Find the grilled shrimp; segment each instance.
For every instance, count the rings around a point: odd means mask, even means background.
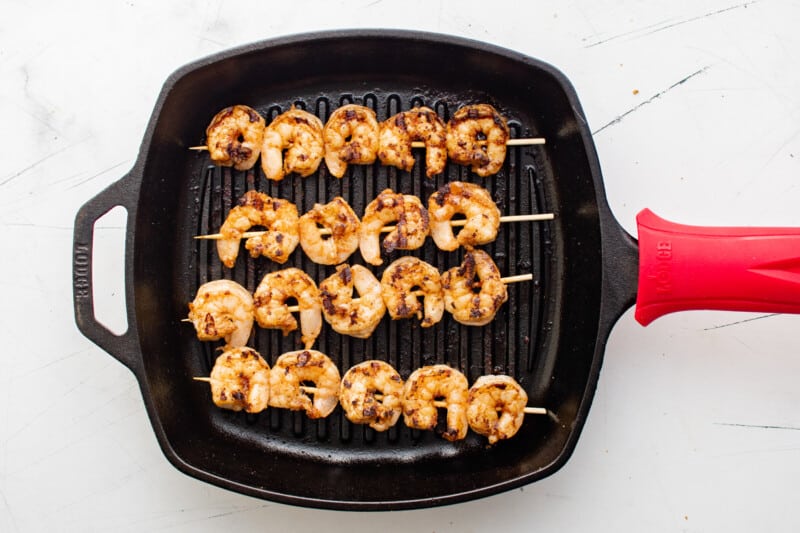
[[[270,367],[258,352],[250,348],[241,347],[227,350],[217,358],[210,376],[210,385],[214,404],[221,408],[237,411],[244,410],[249,413],[257,413],[267,408],[269,399]]]
[[[339,391],[339,402],[343,409],[348,420],[357,424],[367,424],[377,431],[385,431],[394,425],[402,413],[403,381],[400,375],[392,366],[385,362],[376,360],[369,360],[351,367],[345,374],[342,379]]]
[[[446,184],[429,198],[428,207],[430,219],[430,233],[435,243],[440,249],[448,251],[456,250],[459,245],[473,246],[490,242],[496,238],[500,223],[500,212],[488,191],[480,186],[471,183],[454,181]],[[456,213],[464,214],[466,218],[466,225],[454,236],[451,220]]]
[[[254,294],[255,318],[261,327],[267,328],[282,329],[284,336],[298,328],[297,321],[290,311],[286,301],[291,298],[296,299],[300,310],[300,321],[303,345],[307,348],[311,346],[321,331],[321,305],[320,294],[317,286],[307,274],[296,268],[289,268],[266,274],[258,286]]]
[[[365,267],[358,265],[349,266],[345,264],[338,266],[335,273],[320,283],[320,291],[322,299],[322,307],[325,319],[337,333],[360,338],[368,338],[379,324],[385,313],[385,307],[381,294],[381,285],[372,273]],[[360,297],[358,301],[354,303],[354,287]]]
[[[409,377],[404,386],[403,412],[405,424],[412,428],[424,430],[435,430],[438,421],[437,402],[443,400],[446,404],[447,416],[446,429],[441,436],[447,440],[453,441],[465,438],[468,428],[467,414],[468,384],[467,378],[459,371],[446,365],[439,364],[430,366],[425,366],[413,372]]]
[[[491,106],[487,104],[478,104],[463,107],[456,111],[448,124],[447,131],[447,148],[450,159],[457,163],[471,166],[471,170],[480,176],[485,177],[497,173],[502,167],[506,153],[506,144],[510,135],[508,126],[505,119]]]
[[[340,374],[335,364],[323,353],[313,350],[303,350],[285,353],[277,359],[270,373],[270,389],[269,406],[294,410],[305,410],[308,417],[313,419],[326,417],[334,410],[338,402],[337,396],[340,384]],[[309,382],[313,383],[313,388],[305,385]]]
[[[292,203],[283,199],[274,199],[263,193],[252,190],[246,193],[229,213],[220,230],[222,238],[216,241],[218,254],[225,267],[233,268],[238,255],[242,234],[254,226],[263,226],[267,228],[264,234],[246,239],[245,247],[253,258],[263,255],[278,263],[285,263],[299,242],[297,207]]]
[[[460,323],[467,325],[481,326],[491,321],[502,304],[506,301],[508,296],[506,287],[495,264],[486,252],[476,249],[468,249],[461,265],[450,269],[443,273],[441,278],[444,295],[445,309],[452,313],[454,319]]]
[[[194,301],[188,304],[189,310],[188,318],[192,321],[197,332],[198,339],[202,341],[211,341],[224,338],[227,347],[240,347],[245,345],[249,339],[253,323],[254,305],[252,296],[245,288],[233,281],[227,280],[216,280],[205,283],[198,288]]]
[[[264,135],[265,121],[255,110],[245,105],[235,105],[221,110],[212,120],[206,130],[207,143],[210,159],[217,164],[223,166],[232,166],[237,170],[247,170],[254,166],[259,156]]]
[[[359,247],[364,260],[373,265],[381,265],[383,261],[380,256],[379,238],[384,225],[396,221],[396,227],[384,238],[383,243],[384,250],[389,254],[396,249],[411,250],[422,246],[429,231],[429,220],[428,213],[418,198],[412,195],[405,195],[396,193],[390,189],[385,189],[371,202],[366,207],[362,222],[359,240]]]
[[[422,320],[421,327],[430,327],[441,320],[444,310],[443,294],[439,271],[431,265],[415,257],[405,256],[395,261],[387,267],[382,276],[381,285],[383,299],[392,319],[410,318],[414,316]],[[416,286],[424,296],[424,320],[422,306],[415,291]]]
[[[324,155],[324,147],[322,135],[323,125],[319,118],[314,115],[303,110],[293,107],[274,119],[265,129],[261,158],[262,168],[266,177],[271,180],[280,181],[288,174],[294,172],[303,177],[307,177],[316,171]]]
[[[358,247],[361,222],[356,214],[343,198],[335,197],[332,201],[324,205],[316,204],[313,209],[301,216],[299,222],[299,228],[300,244],[307,256],[316,263],[327,265],[337,265],[346,260]],[[320,225],[330,230],[330,236],[323,237],[320,232]]]
[[[406,171],[410,171],[416,162],[411,150],[411,142],[416,141],[424,141],[426,149],[426,175],[430,177],[443,172],[447,161],[446,130],[445,124],[432,109],[425,107],[420,107],[404,112],[398,113],[380,124],[379,145],[378,156],[383,164],[397,167]]]
[[[363,106],[351,104],[343,106],[333,112],[324,127],[323,134],[325,150],[325,162],[331,174],[338,178],[344,177],[348,164],[370,164],[375,161],[379,144],[379,127],[375,113],[372,109]]]
[[[507,439],[515,435],[523,423],[528,399],[526,392],[514,379],[506,375],[486,375],[477,379],[469,391],[468,399],[467,416],[470,428],[477,433],[488,437],[489,443],[493,444],[502,439]]]

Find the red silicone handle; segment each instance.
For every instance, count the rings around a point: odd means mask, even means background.
[[[800,313],[800,228],[701,227],[676,224],[665,220],[646,209],[637,215],[639,252],[639,279],[635,318],[644,325],[665,314],[676,311],[695,309],[709,309],[765,312]]]

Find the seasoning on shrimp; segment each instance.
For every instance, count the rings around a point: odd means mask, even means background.
[[[487,437],[490,444],[494,444],[499,440],[511,438],[518,432],[525,418],[525,409],[528,399],[526,392],[514,379],[506,375],[486,375],[478,378],[470,389],[468,397],[467,416],[469,425],[472,430]]]
[[[334,410],[338,402],[338,394],[340,382],[340,374],[335,364],[323,353],[309,349],[285,353],[276,360],[270,373],[270,390],[269,405],[273,407],[305,411],[308,417],[314,419],[326,417]]]
[[[426,175],[430,177],[443,172],[447,161],[446,128],[442,120],[432,109],[425,107],[415,107],[414,109],[396,114],[380,124],[379,145],[378,155],[382,164],[396,167],[409,172],[416,162],[411,150],[413,141],[421,141],[425,143],[426,153]]]
[[[312,114],[293,107],[275,118],[265,129],[261,158],[262,168],[267,179],[279,181],[292,172],[296,173],[303,177],[307,177],[316,171],[324,155],[323,130],[323,125],[319,118]]]
[[[405,424],[412,428],[424,430],[435,430],[438,422],[438,404],[443,401],[447,409],[446,427],[441,436],[447,440],[453,441],[465,438],[468,428],[467,414],[468,382],[463,373],[446,365],[439,364],[419,368],[410,375],[404,386],[403,411]]]
[[[507,289],[495,264],[487,253],[478,249],[468,249],[461,265],[450,269],[444,272],[441,278],[444,295],[445,309],[450,312],[457,322],[467,325],[482,326],[493,320],[498,310],[508,298]]]
[[[435,243],[440,249],[448,251],[456,250],[460,246],[474,246],[491,242],[496,238],[499,229],[501,214],[490,194],[487,190],[475,184],[455,181],[444,185],[429,198],[428,209],[430,220],[430,233]],[[455,235],[450,221],[455,214],[463,214],[467,218],[464,227]]]
[[[254,316],[254,304],[252,296],[245,288],[231,280],[214,280],[201,285],[198,289],[194,300],[188,304],[189,310],[188,318],[193,324],[197,332],[198,339],[202,341],[210,341],[224,339],[227,347],[240,347],[245,345],[249,339],[252,328]]]
[[[360,265],[345,265],[338,265],[335,273],[321,282],[319,286],[322,300],[322,307],[325,319],[337,333],[358,338],[368,338],[379,324],[386,310],[381,294],[381,284],[368,269]],[[359,299],[355,301],[354,290],[358,292]]]
[[[255,317],[260,327],[282,329],[284,336],[298,328],[297,321],[290,311],[287,302],[289,298],[296,298],[300,312],[300,323],[303,345],[308,348],[313,344],[321,330],[321,302],[319,290],[313,280],[304,272],[296,268],[288,268],[267,274],[263,277],[254,294]]]
[[[417,196],[399,194],[390,189],[385,189],[371,202],[366,207],[362,222],[359,240],[360,251],[364,260],[373,265],[381,265],[380,238],[383,227],[388,224],[396,221],[396,227],[383,238],[383,247],[387,254],[397,249],[404,250],[412,250],[421,247],[424,243],[429,231],[429,214]]]
[[[217,241],[217,250],[221,261],[229,268],[233,267],[238,256],[242,235],[254,226],[263,226],[267,230],[260,235],[248,238],[244,245],[252,257],[256,258],[263,255],[278,263],[285,263],[299,242],[298,223],[299,218],[296,206],[287,200],[272,198],[263,193],[252,190],[244,194],[237,205],[230,211],[220,230],[222,238]]]
[[[444,310],[444,303],[443,294],[439,271],[431,265],[415,257],[409,256],[404,256],[390,264],[383,273],[381,281],[382,297],[391,317],[395,319],[410,318],[415,317],[421,320],[421,327],[430,327],[441,320]],[[420,293],[423,297],[424,305],[420,303],[419,298]]]
[[[452,161],[459,164],[471,166],[471,170],[479,176],[485,177],[499,172],[504,162],[506,154],[506,144],[510,135],[509,129],[505,119],[491,106],[487,104],[477,104],[463,107],[456,111],[448,123],[447,132],[447,145],[448,155]]]
[[[254,166],[260,154],[264,134],[265,122],[258,112],[245,105],[234,105],[224,109],[215,115],[206,130],[207,144],[210,158],[213,162],[221,166],[232,166],[237,170],[248,170]]]
[[[257,413],[267,408],[269,399],[270,383],[270,367],[257,351],[246,347],[239,347],[226,350],[217,358],[210,375],[210,385],[213,403],[221,408],[237,411],[243,410],[249,413]]]
[[[359,232],[361,225],[359,218],[343,198],[336,197],[325,205],[315,204],[311,210],[300,217],[299,222],[299,232],[300,244],[307,256],[315,263],[329,265],[337,265],[345,261],[359,246]],[[320,230],[320,226],[328,230],[330,234],[323,236]]]
[[[400,375],[392,366],[385,362],[377,360],[368,360],[351,367],[345,374],[342,379],[339,391],[339,401],[348,420],[357,424],[367,424],[377,431],[384,431],[395,425],[402,412],[403,381]]]
[[[338,178],[344,177],[348,164],[371,164],[377,159],[379,128],[375,112],[368,107],[351,104],[340,107],[333,112],[324,127],[323,132],[326,165],[332,175]]]

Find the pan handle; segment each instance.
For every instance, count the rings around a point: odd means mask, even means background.
[[[137,181],[129,174],[108,187],[83,205],[77,213],[74,225],[73,256],[73,293],[75,320],[79,329],[84,335],[117,359],[138,375],[140,360],[135,326],[130,312],[132,295],[129,291],[126,297],[128,308],[128,329],[121,336],[112,332],[96,320],[94,310],[94,299],[92,282],[94,227],[95,222],[114,207],[121,206],[126,208],[128,215],[126,237],[128,241],[132,233],[131,226],[138,193]],[[130,242],[126,243],[126,271],[131,262]]]
[[[663,314],[682,310],[703,309],[788,313],[800,313],[800,228],[705,227],[676,224],[662,219],[646,208],[637,215],[639,254],[639,279],[635,319],[645,326]]]

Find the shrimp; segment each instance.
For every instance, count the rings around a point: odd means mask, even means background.
[[[426,175],[430,177],[443,172],[447,161],[446,128],[443,122],[432,109],[425,107],[418,107],[409,111],[398,113],[380,124],[379,145],[378,156],[383,164],[397,167],[409,172],[415,164],[415,159],[411,151],[411,141],[424,141],[426,149]]]
[[[218,357],[211,372],[210,381],[213,403],[219,407],[236,411],[244,410],[249,413],[257,413],[267,408],[269,399],[270,385],[270,367],[258,352],[250,348],[240,347],[227,350]]]
[[[224,109],[215,115],[206,130],[207,143],[210,159],[217,164],[223,166],[232,166],[237,170],[248,170],[254,166],[259,156],[264,135],[265,121],[255,110],[245,105],[235,105]]]
[[[316,171],[324,155],[324,148],[322,135],[323,125],[319,118],[312,114],[293,107],[275,118],[265,129],[261,158],[262,168],[267,179],[278,181],[282,180],[287,174],[294,172],[303,177],[307,177]]]
[[[450,269],[442,274],[445,307],[457,322],[467,325],[482,326],[491,321],[500,307],[508,298],[507,289],[494,262],[486,252],[476,249],[468,249],[461,265]]]
[[[359,247],[364,260],[373,265],[381,265],[383,261],[380,256],[379,238],[384,225],[396,221],[396,227],[384,238],[383,243],[384,250],[389,254],[396,249],[407,250],[417,249],[423,245],[429,232],[429,218],[427,210],[423,207],[421,201],[415,196],[396,193],[390,189],[385,189],[371,202],[367,206],[363,217],[359,240]]]
[[[254,314],[253,296],[242,286],[231,280],[214,280],[201,285],[198,289],[194,301],[188,304],[189,310],[188,318],[193,323],[196,330],[198,339],[202,341],[212,341],[224,338],[227,347],[240,347],[246,345],[250,336],[253,324]]]
[[[376,160],[379,143],[379,127],[375,112],[371,109],[363,106],[351,104],[343,106],[333,112],[324,127],[323,134],[325,150],[325,162],[331,174],[339,179],[344,176],[348,164],[371,164]]]
[[[526,392],[514,379],[506,375],[486,375],[478,378],[470,389],[468,396],[467,417],[470,428],[477,433],[488,437],[489,443],[493,444],[500,440],[509,438],[515,435],[523,423],[525,416],[525,409],[528,399]]]
[[[443,294],[439,271],[431,265],[415,257],[406,256],[397,260],[387,267],[383,274],[381,282],[382,297],[392,319],[410,318],[414,316],[422,320],[421,327],[430,327],[441,320],[444,310]],[[414,288],[419,287],[424,296],[424,319],[421,305]]]
[[[486,189],[471,183],[454,181],[446,184],[429,198],[428,206],[430,219],[430,233],[434,241],[439,248],[446,251],[455,251],[459,245],[473,246],[490,242],[496,238],[500,223],[501,214],[490,194]],[[454,236],[451,219],[457,212],[466,215],[466,224],[458,233],[458,237]]]
[[[242,234],[254,226],[263,226],[267,229],[262,235],[248,238],[244,246],[253,258],[263,255],[278,263],[285,263],[299,242],[298,223],[298,213],[295,204],[283,199],[274,199],[263,193],[252,190],[246,193],[229,213],[220,230],[222,238],[217,241],[218,256],[226,267],[233,268],[237,258]]]
[[[255,317],[260,327],[282,329],[284,336],[298,328],[297,321],[290,311],[286,301],[290,298],[296,298],[300,312],[300,320],[303,344],[307,348],[313,344],[321,330],[321,301],[318,287],[307,274],[296,268],[289,268],[267,274],[263,277],[254,294]]]
[[[465,438],[468,428],[467,414],[468,382],[463,373],[446,365],[439,364],[420,368],[410,375],[404,386],[403,412],[405,424],[412,428],[426,430],[435,430],[438,421],[437,402],[444,400],[447,412],[446,429],[441,436],[447,440],[453,441]]]
[[[450,159],[459,164],[470,165],[473,172],[482,177],[489,176],[498,172],[502,167],[506,154],[506,144],[510,135],[509,129],[505,119],[491,106],[487,104],[478,104],[463,107],[456,111],[448,124],[447,131],[447,148]]]
[[[325,319],[337,333],[358,338],[368,338],[379,324],[386,310],[381,294],[381,285],[372,273],[365,267],[358,265],[349,266],[345,264],[338,266],[335,273],[320,283],[320,291],[322,298],[322,306]],[[361,297],[357,302],[353,302],[353,291],[355,287]]]
[[[403,381],[400,375],[392,366],[385,362],[376,360],[369,360],[351,367],[343,376],[339,390],[339,401],[348,420],[357,424],[367,424],[377,431],[384,431],[396,424],[402,412]],[[381,395],[380,399],[375,395]]]
[[[269,406],[294,410],[305,410],[308,417],[314,419],[326,417],[334,410],[338,402],[337,396],[340,384],[340,374],[335,364],[323,353],[313,350],[303,350],[285,353],[277,359],[270,373],[270,389]],[[313,387],[305,385],[309,382],[313,383]]]
[[[315,204],[313,209],[301,216],[299,220],[299,228],[300,244],[307,256],[316,263],[328,265],[337,265],[346,260],[359,246],[359,233],[361,222],[356,214],[343,198],[335,197],[332,201],[324,205]],[[326,238],[321,235],[319,225],[330,230],[330,235]]]

